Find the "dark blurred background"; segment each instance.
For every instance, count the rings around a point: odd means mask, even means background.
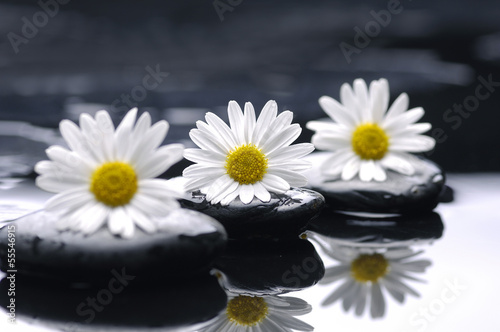
[[[232,98],[241,104],[250,100],[259,111],[268,99],[276,99],[281,110],[289,109],[295,112],[295,121],[302,123],[325,116],[317,102],[320,96],[329,95],[338,100],[340,85],[360,77],[368,81],[384,77],[388,79],[391,87],[391,102],[403,91],[410,95],[410,107],[422,106],[427,111],[423,121],[430,121],[436,129],[431,133],[438,141],[435,151],[427,156],[438,163],[448,172],[471,172],[500,171],[500,2],[496,1],[407,0],[359,1],[273,1],[251,0],[181,1],[78,1],[58,0],[27,1],[0,1],[0,121],[26,121],[38,126],[55,128],[62,118],[77,119],[79,113],[110,109],[117,121],[131,105],[151,113],[155,120],[167,119],[173,127],[167,139],[188,143],[188,131],[209,109],[226,119],[226,104]],[[312,133],[305,128],[299,140],[308,142]]]

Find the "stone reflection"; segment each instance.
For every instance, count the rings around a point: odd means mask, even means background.
[[[117,268],[109,273],[109,279],[100,283],[72,283],[26,276],[19,273],[16,277],[16,319],[59,331],[73,332],[78,331],[158,331],[167,332],[196,330],[207,321],[217,316],[219,312],[225,308],[228,299],[215,277],[207,273],[181,279],[170,279],[146,280],[138,276],[123,275],[121,269]],[[0,298],[0,310],[9,312],[9,298],[4,296]],[[0,281],[0,293],[6,294],[9,287],[9,280],[5,278]]]
[[[199,332],[221,332],[226,331],[237,332],[258,331],[263,332],[286,331],[313,331],[314,327],[295,317],[307,314],[312,310],[312,306],[300,298],[283,295],[286,293],[300,290],[315,285],[324,275],[325,269],[322,261],[314,247],[309,241],[298,237],[293,239],[255,240],[230,240],[225,253],[215,261],[214,275],[218,277],[221,287],[226,291],[228,298],[226,309],[204,326]]]
[[[325,285],[333,284],[333,291],[323,299],[322,306],[328,306],[340,301],[345,312],[353,311],[356,316],[362,316],[366,310],[372,318],[381,318],[387,313],[387,297],[391,298],[402,304],[407,296],[420,297],[418,292],[412,284],[425,281],[418,276],[425,273],[432,262],[428,259],[419,257],[425,250],[416,250],[414,246],[425,244],[441,237],[443,229],[443,224],[438,214],[432,213],[423,216],[405,217],[392,217],[380,218],[360,217],[330,213],[327,217],[320,217],[311,227],[315,231],[307,231],[307,237],[317,244],[328,258],[334,260],[338,264],[326,268],[325,276],[319,283]]]
[[[226,309],[220,313],[217,317],[210,321],[202,328],[197,332],[223,332],[227,331],[236,332],[244,332],[259,331],[263,332],[284,331],[288,332],[297,331],[314,331],[314,327],[295,317],[307,314],[312,310],[312,306],[300,298],[273,294],[265,295],[261,294],[243,293],[232,292],[227,290],[227,277],[220,271],[214,272],[218,277],[222,287],[226,288],[228,300]]]

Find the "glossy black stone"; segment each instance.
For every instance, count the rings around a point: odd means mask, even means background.
[[[324,209],[320,216],[308,225],[308,230],[328,237],[335,240],[340,244],[345,244],[362,246],[365,245],[375,246],[380,245],[399,246],[406,245],[410,246],[419,243],[429,243],[442,237],[444,229],[443,223],[439,214],[434,212],[419,215],[407,216],[390,216],[382,217],[350,215],[336,212],[329,209]]]
[[[20,218],[0,230],[0,254],[1,270],[8,271],[7,260],[7,227],[15,226],[15,234],[16,266],[19,274],[23,274],[68,280],[94,281],[106,278],[112,269],[120,270],[124,268],[130,274],[147,278],[156,279],[193,274],[208,270],[214,259],[224,250],[227,236],[222,226],[210,217],[194,211],[180,209],[170,213],[164,220],[168,221],[170,217],[192,226],[193,230],[175,233],[164,231],[159,231],[153,234],[146,234],[137,228],[132,239],[124,239],[112,235],[105,226],[95,233],[85,237],[82,233],[60,232],[54,227],[54,216],[40,211]]]
[[[225,308],[227,301],[226,293],[220,286],[217,279],[207,273],[172,283],[159,280],[154,282],[142,280],[138,277],[130,280],[122,280],[113,273],[107,273],[107,279],[103,283],[89,287],[68,284],[20,275],[16,275],[16,317],[30,321],[35,319],[38,325],[45,326],[58,331],[150,331],[154,328],[159,328],[163,331],[181,330],[177,328],[198,323],[202,323],[214,317]],[[5,278],[0,283],[0,292],[6,295],[10,286],[10,280]],[[8,311],[9,297],[4,295],[0,299],[0,306]]]
[[[272,241],[249,241],[229,240],[226,252],[216,260],[215,267],[223,273],[225,277],[224,287],[233,293],[248,293],[260,295],[278,294],[303,289],[314,285],[324,276],[325,268],[321,259],[312,244],[308,241],[298,238],[293,239]]]
[[[385,213],[419,213],[432,210],[437,204],[445,182],[445,176],[442,170],[435,163],[423,158],[412,156],[411,161],[416,170],[414,175],[408,176],[387,170],[387,180],[383,182],[372,181],[368,182],[361,181],[358,176],[346,182],[340,179],[332,180],[327,180],[321,175],[320,166],[329,157],[329,153],[320,152],[312,154],[306,158],[313,163],[313,168],[306,173],[309,181],[308,186],[324,195],[328,206],[337,210]]]
[[[293,188],[282,194],[271,193],[271,202],[264,203],[255,197],[249,204],[243,204],[238,197],[226,207],[219,204],[213,205],[205,200],[205,195],[198,191],[187,194],[180,202],[182,207],[198,211],[208,215],[219,221],[225,228],[230,238],[264,238],[296,236],[304,230],[308,222],[320,212],[324,205],[325,201],[322,195],[314,191],[301,188]]]

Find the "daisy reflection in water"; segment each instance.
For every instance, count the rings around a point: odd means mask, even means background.
[[[286,296],[272,295],[264,295],[238,294],[226,291],[228,296],[228,303],[226,309],[204,327],[198,332],[278,332],[311,331],[315,330],[312,326],[294,317],[304,315],[311,312],[312,308],[308,303],[299,298]],[[216,274],[223,286],[225,277],[222,273],[217,271]]]
[[[372,318],[379,318],[384,316],[386,309],[386,303],[383,292],[388,292],[398,303],[403,303],[406,295],[409,294],[418,297],[418,293],[407,284],[407,280],[424,282],[423,280],[413,277],[411,273],[424,273],[431,264],[429,260],[423,259],[411,260],[424,251],[415,251],[408,247],[383,248],[367,247],[359,248],[343,246],[332,243],[331,239],[315,233],[308,233],[308,237],[320,245],[326,254],[341,264],[326,269],[325,277],[319,283],[326,284],[341,281],[340,286],[321,302],[324,307],[340,300],[344,310],[349,311],[352,307],[357,316],[361,316],[368,307]]]

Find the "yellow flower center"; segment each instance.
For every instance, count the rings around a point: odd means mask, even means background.
[[[264,153],[253,144],[246,144],[248,145],[243,145],[237,148],[233,151],[230,151],[226,158],[225,168],[229,176],[234,180],[241,184],[253,184],[262,180],[268,167],[268,160],[265,156]]]
[[[268,313],[268,306],[262,297],[253,297],[249,296],[239,295],[228,302],[226,311],[228,319],[233,322],[239,325],[248,326],[254,326],[263,321]]]
[[[90,191],[94,194],[96,199],[105,204],[114,207],[127,204],[133,197],[137,191],[137,177],[133,168],[128,164],[121,162],[107,162],[98,167],[93,173],[91,178]]]
[[[361,159],[370,160],[378,160],[382,159],[388,150],[389,144],[389,138],[382,128],[381,128],[376,124],[368,123],[357,126],[352,136],[352,147],[354,151]]]
[[[388,271],[389,264],[385,257],[380,254],[376,253],[371,255],[367,254],[362,254],[351,263],[351,273],[353,277],[356,281],[365,283],[368,282],[377,282],[379,278],[380,278],[386,275]]]

